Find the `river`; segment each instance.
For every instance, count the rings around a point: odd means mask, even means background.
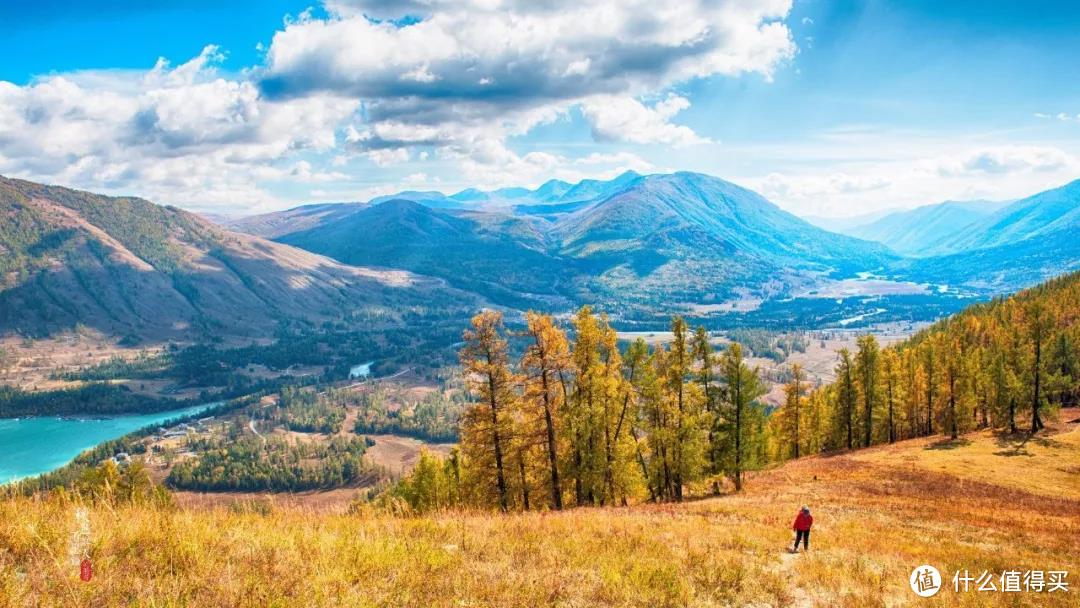
[[[12,418],[0,419],[0,485],[23,478],[35,476],[62,467],[82,452],[108,440],[114,439],[151,425],[157,425],[169,420],[201,412],[221,404],[211,403],[156,413],[101,417],[57,416]]]

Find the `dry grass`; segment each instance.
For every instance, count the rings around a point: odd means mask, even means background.
[[[395,477],[407,472],[412,469],[419,457],[422,449],[442,455],[448,455],[454,444],[440,443],[431,443],[408,437],[389,434],[372,434],[364,436],[374,441],[374,445],[365,452],[365,456],[374,464],[381,467]]]
[[[1028,444],[1023,460],[1001,454],[994,436],[974,435],[952,450],[930,449],[926,442],[912,442],[848,456],[806,459],[751,477],[746,493],[683,504],[503,516],[455,513],[425,518],[315,513],[305,508],[279,505],[262,514],[218,507],[169,511],[140,507],[92,507],[94,580],[82,584],[66,554],[75,524],[73,505],[59,501],[0,501],[0,605],[83,606],[597,606],[900,606],[924,602],[952,606],[1075,606],[1080,588],[1080,505],[1075,471],[1070,478],[1057,474],[1069,462],[1076,464],[1080,430],[1074,430],[1051,437],[1055,445]],[[1008,569],[1068,570],[1073,590],[1067,594],[956,593],[947,588],[932,600],[918,600],[906,586],[911,568],[924,563],[934,564],[948,579],[956,569],[1002,571]],[[794,510],[804,501],[812,506],[816,520],[810,553],[786,554]]]

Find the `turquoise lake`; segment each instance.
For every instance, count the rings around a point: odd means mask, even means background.
[[[0,484],[45,473],[64,466],[82,452],[108,440],[117,438],[148,426],[160,424],[166,421],[204,411],[220,403],[211,403],[157,413],[103,417],[27,417],[15,419],[0,419]]]

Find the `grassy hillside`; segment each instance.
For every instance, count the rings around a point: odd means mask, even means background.
[[[317,255],[252,236],[229,232],[193,214],[134,198],[117,198],[0,177],[0,335],[12,333],[36,337],[87,326],[111,335],[155,338],[200,335],[267,336],[285,319],[327,320],[352,312],[363,312],[377,316],[392,316],[411,306],[472,306],[472,298],[445,288],[441,282],[408,274],[349,267]]]
[[[393,517],[370,512],[318,513],[293,506],[196,510],[99,504],[89,508],[90,554],[96,572],[91,583],[82,583],[68,553],[77,528],[76,505],[58,497],[0,500],[0,605],[399,606],[571,606],[604,605],[661,606],[900,606],[918,603],[906,583],[913,567],[926,563],[936,566],[947,580],[934,602],[948,606],[1075,606],[1080,555],[1080,485],[1074,484],[1080,436],[1076,423],[1061,422],[1050,436],[1029,440],[980,432],[956,442],[919,439],[840,456],[807,458],[750,477],[745,493],[683,504],[512,515],[449,512],[422,518]],[[950,580],[954,570],[1069,570],[1070,593],[952,592]],[[814,509],[815,524],[809,553],[788,554],[791,520],[802,502]],[[1075,420],[1080,412],[1068,410],[1064,419]]]

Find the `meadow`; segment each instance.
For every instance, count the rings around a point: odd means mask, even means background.
[[[390,515],[360,503],[348,512],[328,513],[268,499],[202,508],[97,503],[85,505],[90,525],[89,555],[95,571],[90,583],[79,580],[77,536],[79,500],[57,495],[0,500],[0,606],[851,606],[905,606],[923,602],[946,606],[1075,606],[1080,562],[1080,430],[1075,422],[1080,412],[1065,409],[1049,434],[1031,439],[982,431],[952,441],[935,438],[916,439],[841,455],[805,458],[749,475],[744,492],[667,504],[501,515],[487,512],[453,511],[418,517]],[[1002,573],[1007,570],[1068,570],[1070,592],[953,592],[951,577],[957,571]],[[810,504],[816,518],[809,553],[789,554],[791,520],[802,503]],[[931,600],[918,599],[907,586],[911,569],[925,563],[941,570],[945,588]]]

